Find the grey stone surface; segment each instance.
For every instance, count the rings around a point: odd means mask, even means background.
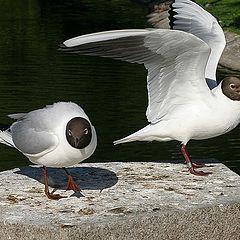
[[[224,67],[227,68],[238,71],[240,71],[240,35],[237,34],[232,32],[225,32],[226,42],[226,46],[221,57],[219,64]]]
[[[82,194],[75,194],[71,191],[64,191],[66,181],[64,172],[60,169],[50,169],[49,174],[51,178],[51,186],[58,186],[56,192],[69,197],[56,201],[47,199],[44,193],[44,187],[42,183],[41,170],[38,166],[33,166],[1,172],[0,177],[0,239],[134,239],[240,239],[240,177],[221,164],[214,160],[209,161],[209,167],[202,169],[213,173],[206,177],[201,177],[190,175],[182,163],[169,161],[163,162],[139,162],[133,163],[129,162],[91,163],[84,163],[68,169],[82,188]]]

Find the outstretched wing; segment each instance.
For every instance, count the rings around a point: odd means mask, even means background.
[[[164,117],[174,112],[175,106],[185,106],[193,101],[211,99],[211,93],[205,81],[204,74],[205,68],[210,52],[208,45],[198,38],[191,34],[174,30],[157,29],[153,30],[123,30],[103,32],[85,35],[68,40],[64,42],[60,49],[67,52],[106,57],[127,61],[133,63],[144,64],[148,72],[147,82],[149,103],[146,116],[147,115],[148,121],[153,123]]]
[[[196,3],[190,0],[174,0],[169,6],[165,4],[159,4],[159,10],[149,15],[149,22],[153,24],[154,27],[162,28],[166,28],[167,24],[165,23],[168,22],[168,28],[184,31],[193,34],[201,39],[208,44],[211,49],[211,53],[206,67],[205,76],[208,81],[213,84],[212,88],[217,85],[216,80],[216,71],[219,60],[224,49],[226,44],[225,36],[221,27],[218,23],[217,19],[208,12],[201,7]]]

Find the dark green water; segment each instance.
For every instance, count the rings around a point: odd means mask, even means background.
[[[71,37],[86,33],[104,30],[127,28],[142,28],[147,27],[145,15],[149,12],[145,5],[139,5],[132,1],[105,1],[101,0],[95,1],[83,0],[67,1],[8,0],[0,2],[0,123],[12,123],[7,114],[30,111],[58,101],[74,101],[83,107],[91,119],[97,130],[99,143],[96,152],[88,161],[94,162],[111,161],[145,161],[178,159],[182,158],[179,152],[179,143],[175,142],[161,143],[134,143],[117,146],[113,146],[112,142],[141,128],[147,124],[145,113],[147,104],[146,85],[146,72],[143,66],[135,65],[102,58],[67,55],[57,51],[58,44]],[[188,146],[193,159],[215,158],[224,163],[240,175],[240,155],[239,151],[240,141],[239,135],[240,129],[236,128],[233,132],[217,138],[201,141],[191,141]],[[0,144],[0,170],[23,166],[31,164],[24,156],[15,150]]]

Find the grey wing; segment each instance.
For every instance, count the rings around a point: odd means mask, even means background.
[[[16,121],[11,127],[12,138],[15,146],[16,148],[26,155],[37,155],[39,156],[47,153],[55,149],[58,144],[59,141],[56,135],[46,131],[40,131],[28,126],[28,122],[26,121]]]

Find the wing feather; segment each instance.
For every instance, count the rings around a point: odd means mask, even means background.
[[[175,108],[179,104],[183,106],[193,101],[197,100],[206,101],[206,99],[211,99],[211,93],[206,83],[204,75],[206,65],[210,52],[209,46],[200,39],[191,34],[175,30],[156,29],[154,30],[145,30],[141,31],[131,30],[126,30],[121,37],[121,32],[117,31],[103,32],[102,38],[101,33],[91,34],[91,37],[86,35],[87,40],[82,36],[73,40],[66,41],[62,49],[67,52],[106,57],[122,60],[130,62],[143,64],[148,71],[147,83],[149,104],[146,114],[149,122],[154,123],[174,112]]]
[[[16,148],[20,150],[22,153],[26,155],[30,155],[34,156],[35,155],[39,156],[47,153],[55,149],[58,144],[59,141],[56,135],[46,130],[42,130],[34,128],[32,124],[30,119],[26,118],[16,121],[11,127],[11,131],[13,142]]]
[[[166,20],[168,17],[169,28],[183,31],[191,33],[198,37],[208,44],[211,49],[211,53],[207,64],[205,74],[205,78],[211,82],[211,86],[208,87],[212,88],[217,85],[216,80],[216,71],[219,60],[224,49],[226,44],[225,36],[221,27],[218,23],[217,19],[204,9],[196,3],[190,0],[175,0],[170,4],[169,8],[166,8],[166,4],[164,4],[164,11],[159,11],[149,15],[149,22],[153,24],[155,27],[162,28],[166,28]]]

